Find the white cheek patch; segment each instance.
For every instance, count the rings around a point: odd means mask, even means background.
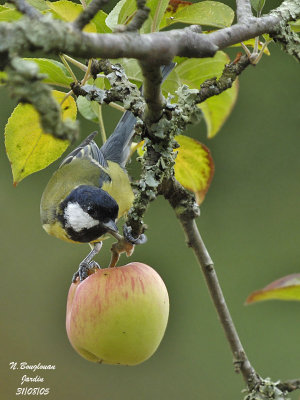
[[[99,224],[99,221],[94,219],[86,212],[82,209],[80,205],[76,202],[77,203],[68,203],[67,207],[65,208],[64,215],[66,222],[66,226],[72,228],[74,231],[79,232],[84,229],[88,229],[93,227]]]

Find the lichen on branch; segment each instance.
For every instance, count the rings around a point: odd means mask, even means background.
[[[144,99],[136,85],[130,82],[125,73],[124,70],[120,64],[112,64],[107,60],[93,60],[91,71],[95,79],[99,73],[103,72],[111,85],[110,89],[106,90],[98,88],[96,86],[87,84],[82,86],[78,83],[72,84],[73,93],[77,96],[87,97],[85,98],[90,101],[95,101],[100,104],[118,101],[122,102],[125,109],[131,111],[135,116],[140,117],[142,116],[145,105]]]

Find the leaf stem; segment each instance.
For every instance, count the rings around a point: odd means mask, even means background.
[[[67,99],[69,97],[73,94],[73,90],[72,90],[67,93],[66,94],[64,98],[62,100],[60,104],[62,107],[63,104]]]
[[[87,66],[78,61],[71,57],[65,54],[63,54],[63,57],[68,61],[79,68],[80,69],[85,72],[86,72],[87,68]]]
[[[122,112],[125,112],[126,110],[125,108],[118,104],[114,102],[111,102],[107,105],[111,106],[111,107],[116,109]]]
[[[86,69],[84,77],[81,83],[81,86],[83,86],[87,81],[90,77],[91,76],[90,74],[92,63],[92,59],[93,58],[89,59],[87,69]]]
[[[107,136],[106,138],[106,133],[104,124],[102,111],[102,107],[99,103],[98,105],[98,116],[100,131],[102,140],[102,144],[104,144],[106,142]]]
[[[77,83],[78,81],[76,76],[70,66],[66,60],[65,55],[61,53],[60,52],[59,56],[61,60],[67,69],[74,81],[75,82]]]

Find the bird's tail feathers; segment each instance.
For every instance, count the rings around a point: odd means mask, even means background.
[[[136,123],[136,118],[131,111],[126,111],[121,118],[114,131],[107,140],[101,148],[101,150],[106,160],[110,160],[118,163],[123,167],[125,167],[127,161],[130,153],[130,148],[132,140],[134,133],[134,127]],[[164,81],[171,71],[172,71],[176,64],[172,62],[172,63],[166,65],[161,68],[162,78],[162,82]],[[140,90],[142,91],[142,86]]]

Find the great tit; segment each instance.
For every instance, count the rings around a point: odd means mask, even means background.
[[[92,250],[84,260],[80,263],[78,271],[72,276],[74,282],[78,275],[81,281],[88,276],[88,269],[99,266],[93,259],[100,249],[107,232],[115,236],[118,231],[116,221],[127,213],[133,202],[134,196],[125,167],[129,156],[136,118],[130,111],[126,111],[121,118],[116,128],[100,149],[93,139],[97,132],[91,134],[74,150],[63,160],[57,171],[53,174],[44,191],[41,199],[40,210],[42,225],[47,233],[65,241],[76,243],[91,243]],[[161,69],[164,80],[176,64],[171,63]]]

